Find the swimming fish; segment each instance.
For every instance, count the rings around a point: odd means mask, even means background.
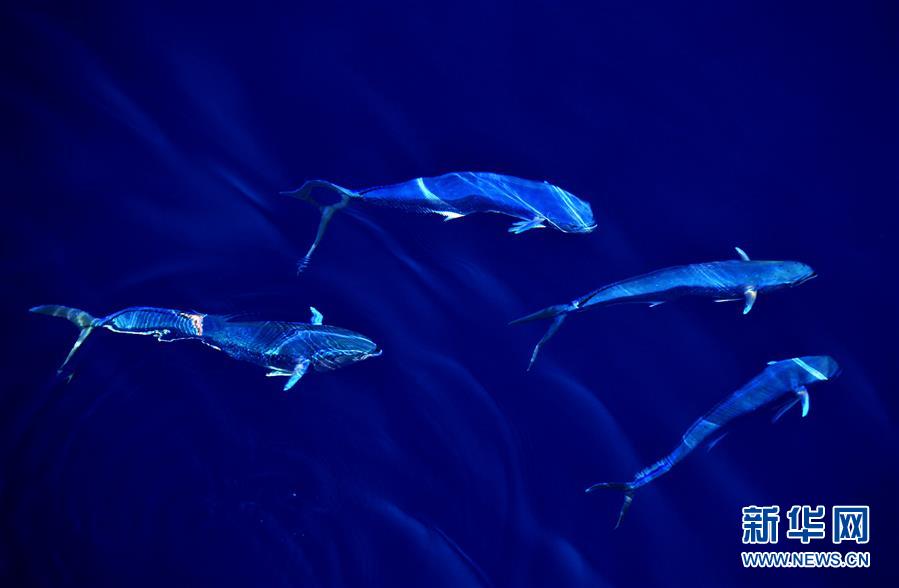
[[[434,177],[423,177],[396,184],[353,191],[323,180],[311,180],[304,183],[299,189],[282,193],[310,202],[321,210],[321,219],[315,239],[298,267],[301,272],[308,264],[313,253],[318,246],[333,215],[356,199],[413,212],[438,214],[449,220],[463,217],[473,213],[490,212],[504,214],[521,220],[512,224],[508,231],[517,234],[533,229],[550,226],[566,233],[590,233],[597,226],[589,203],[550,183],[528,180],[512,176],[481,172],[457,172]],[[324,206],[310,196],[314,189],[329,189],[341,197],[338,202]]]
[[[265,367],[271,370],[265,375],[289,377],[284,389],[289,390],[300,380],[310,367],[318,371],[328,371],[382,354],[376,344],[359,333],[322,324],[323,315],[312,306],[310,324],[276,321],[248,322],[231,321],[228,317],[171,309],[147,307],[131,307],[101,318],[96,318],[81,310],[57,305],[31,307],[30,312],[66,318],[82,330],[59,370],[60,374],[81,345],[95,328],[103,328],[119,333],[150,335],[160,341],[197,340],[234,358]]]
[[[717,302],[744,301],[743,315],[748,314],[760,293],[799,285],[817,276],[814,270],[806,264],[796,261],[775,261],[753,260],[738,246],[736,250],[741,259],[692,264],[666,268],[601,287],[567,304],[554,305],[510,322],[515,324],[542,319],[553,319],[548,329],[534,349],[528,366],[530,370],[540,350],[557,331],[568,314],[582,311],[595,306],[606,306],[624,303],[647,303],[652,307],[686,296],[711,297]]]
[[[652,465],[638,472],[630,483],[597,483],[586,489],[586,494],[601,489],[624,490],[624,500],[616,525],[618,529],[632,502],[635,491],[664,474],[704,442],[709,449],[723,436],[721,429],[735,419],[784,400],[772,421],[775,421],[794,405],[801,402],[801,413],[804,418],[809,412],[809,395],[806,386],[838,376],[840,368],[834,359],[828,356],[805,356],[778,361],[773,361],[757,376],[695,422],[685,433],[680,444],[670,453]]]

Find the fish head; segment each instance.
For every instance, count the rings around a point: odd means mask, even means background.
[[[335,330],[334,336],[328,337],[327,342],[315,353],[314,360],[317,368],[321,370],[337,369],[373,357],[381,356],[382,350],[372,340],[358,333],[342,330]]]
[[[837,362],[831,357],[826,355],[818,356],[802,356],[789,360],[802,369],[799,371],[801,380],[803,384],[810,384],[822,381],[827,381],[839,375],[841,369]]]
[[[806,384],[833,379],[841,373],[842,369],[832,357],[825,355],[819,355],[817,356],[804,356],[796,357],[780,360],[769,361],[768,365],[778,372],[782,372],[787,371],[791,373],[797,373],[801,374],[801,384]]]
[[[565,192],[569,198],[563,200],[564,206],[556,224],[562,231],[570,233],[589,233],[596,229],[597,225],[593,215],[592,209],[589,203],[580,199],[569,193]]]
[[[590,233],[597,227],[590,204],[558,186],[545,182],[544,185],[550,192],[541,192],[541,198],[530,201],[529,211],[534,212],[537,217],[541,217],[558,230],[568,233]]]
[[[783,261],[780,266],[780,281],[784,284],[793,287],[800,285],[818,276],[813,269],[808,265],[804,263],[796,261]]]
[[[760,270],[757,276],[757,287],[769,290],[798,286],[816,277],[815,270],[805,263],[794,261],[753,261],[748,263],[756,264]]]

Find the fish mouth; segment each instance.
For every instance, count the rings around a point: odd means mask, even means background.
[[[383,354],[383,350],[381,348],[377,347],[376,347],[374,351],[367,354],[366,353],[366,358],[375,357],[381,356]]]
[[[815,273],[812,273],[799,279],[794,282],[793,284],[797,286],[805,283],[819,276]]]

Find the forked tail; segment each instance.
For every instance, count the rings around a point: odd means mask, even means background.
[[[339,210],[346,207],[352,197],[357,196],[354,192],[327,181],[321,180],[307,180],[298,190],[282,192],[282,194],[304,200],[310,203],[321,211],[321,218],[315,239],[303,259],[299,262],[297,267],[298,273],[302,272],[308,265],[311,257],[318,246],[334,214]],[[341,199],[336,203],[324,206],[311,196],[312,191],[319,188],[329,189],[339,194]]]
[[[526,316],[514,320],[509,323],[511,325],[543,319],[552,319],[551,323],[544,335],[536,345],[532,353],[527,370],[530,371],[541,349],[558,330],[568,314],[577,309],[573,304],[562,304],[548,307]]]
[[[595,484],[586,489],[584,493],[591,493],[597,490],[604,489],[619,490],[624,492],[624,500],[614,529],[619,528],[632,503],[634,495],[636,489],[632,483],[615,483],[605,482]]]
[[[57,305],[44,305],[31,308],[30,312],[47,315],[66,318],[81,330],[78,337],[71,350],[56,373],[61,374],[63,370],[78,349],[96,326],[98,326],[98,320],[88,313],[78,309]]]

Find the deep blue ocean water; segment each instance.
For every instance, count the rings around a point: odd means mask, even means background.
[[[897,586],[897,359],[897,11],[895,2],[822,3],[574,4],[409,3],[89,4],[41,2],[3,9],[3,169],[4,381],[0,403],[0,582],[5,586]],[[307,375],[289,395],[260,369],[193,343],[160,344],[151,339],[97,332],[76,356],[71,383],[57,383],[52,376],[77,334],[70,324],[26,313],[35,304],[66,304],[101,315],[136,304],[305,321],[313,304],[329,323],[361,331],[383,346],[384,356],[332,373]],[[306,274],[294,274],[319,220],[312,207],[277,194],[315,177],[358,188],[455,170],[486,170],[551,181],[591,202],[600,228],[588,236],[543,230],[512,236],[507,218],[485,214],[451,222],[361,205],[337,216]],[[668,265],[733,257],[736,244],[758,259],[798,259],[813,265],[820,277],[794,290],[763,296],[746,318],[737,305],[689,299],[649,310],[640,305],[600,309],[569,319],[529,374],[523,369],[544,325],[506,326],[508,320],[606,283]],[[638,493],[625,525],[613,531],[620,494],[582,494],[592,482],[625,479],[673,448],[693,420],[760,371],[769,359],[829,353],[845,368],[838,380],[813,387],[809,417],[792,412],[774,426],[759,418]],[[750,504],[870,504],[872,568],[865,570],[744,570],[739,509]],[[826,541],[807,549],[847,551]]]

